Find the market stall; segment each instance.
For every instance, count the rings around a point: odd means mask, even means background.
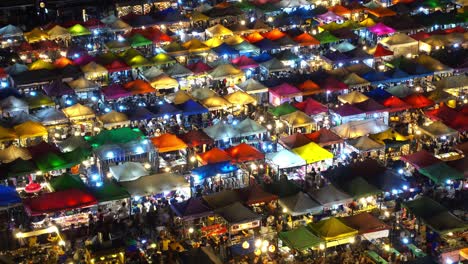
[[[358,231],[348,226],[335,217],[332,217],[325,220],[322,220],[316,223],[309,223],[307,227],[314,233],[324,240],[326,248],[335,246],[343,244],[353,243],[358,232]]]

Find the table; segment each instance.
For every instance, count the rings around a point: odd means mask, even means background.
[[[387,264],[389,263],[374,251],[370,250],[368,251],[366,251],[366,255],[373,261],[376,263],[381,264]]]
[[[415,257],[420,258],[420,257],[424,257],[426,256],[426,252],[425,254],[421,249],[417,248],[414,244],[409,244],[408,247],[411,251]]]

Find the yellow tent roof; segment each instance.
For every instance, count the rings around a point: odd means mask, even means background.
[[[177,105],[177,104],[181,104],[186,102],[187,101],[192,99],[188,92],[181,90],[179,90],[171,96],[172,97],[172,102]]]
[[[374,20],[371,18],[366,18],[366,19],[360,22],[359,25],[363,27],[370,27],[375,25],[376,24]]]
[[[112,124],[124,122],[128,121],[128,117],[124,113],[120,113],[115,111],[112,111],[108,113],[100,116],[98,117],[101,122],[105,124]]]
[[[44,69],[51,70],[55,69],[55,66],[51,63],[47,62],[43,60],[37,60],[29,65],[29,70],[39,70]]]
[[[6,128],[2,127],[0,127],[0,142],[7,141],[16,140],[18,137],[13,129]]]
[[[209,17],[200,12],[196,11],[195,11],[191,14],[190,18],[192,22],[204,21],[208,21],[209,19]]]
[[[301,111],[297,111],[281,116],[280,119],[286,122],[287,122],[290,127],[300,127],[310,125],[314,122],[313,119],[303,112]]]
[[[370,134],[369,137],[370,138],[377,142],[384,144],[384,140],[389,139],[389,140],[404,141],[408,140],[408,138],[402,135],[393,129],[391,128],[388,129],[382,132],[375,134]]]
[[[50,39],[65,38],[71,37],[71,35],[69,31],[65,28],[62,27],[58,25],[55,26],[49,30],[47,32],[50,38]]]
[[[221,37],[233,35],[233,32],[229,29],[220,24],[217,24],[214,26],[206,29],[206,31],[208,35]]]
[[[91,81],[83,77],[78,78],[67,83],[72,89],[80,91],[81,90],[88,90],[97,88],[100,86],[95,82]]]
[[[292,151],[298,155],[303,159],[305,160],[307,164],[310,164],[318,162],[324,160],[328,159],[332,159],[334,157],[332,153],[321,147],[317,144],[313,142],[311,142],[301,147],[293,149]]]
[[[21,124],[14,127],[14,129],[16,133],[19,137],[21,139],[31,138],[45,136],[48,134],[47,130],[41,123],[30,121],[25,121],[27,122]]]
[[[20,158],[24,160],[28,160],[32,158],[31,155],[27,149],[25,148],[18,147],[14,145],[11,145],[11,146],[2,150],[0,150],[0,161],[3,163],[8,163]]]
[[[216,110],[225,108],[231,106],[231,103],[230,103],[226,100],[223,98],[219,96],[212,96],[201,101],[201,102],[203,105],[204,106],[210,110]]]
[[[87,74],[98,73],[107,74],[108,71],[107,70],[105,67],[92,61],[93,62],[90,62],[84,66],[81,67],[83,73]]]
[[[34,28],[33,30],[24,34],[24,36],[29,43],[31,43],[46,40],[50,37],[49,36],[46,32],[39,28]]]
[[[221,40],[221,39],[217,37],[214,37],[204,42],[205,45],[211,48],[214,48],[220,46],[222,43],[223,45],[223,40]]]
[[[165,64],[174,62],[175,64],[176,60],[172,58],[172,57],[165,53],[159,53],[151,58],[151,61],[155,64]]]
[[[353,104],[363,102],[369,99],[367,96],[357,91],[354,91],[347,94],[342,95],[338,96],[338,100],[342,102],[342,103],[346,103]]]
[[[150,80],[150,82],[151,86],[156,89],[168,89],[175,88],[179,86],[179,84],[177,80],[170,77],[166,74],[162,74]]]
[[[214,69],[211,71],[209,75],[214,79],[222,79],[230,77],[235,77],[239,76],[240,77],[244,75],[243,71],[239,69],[238,69],[233,66],[229,64],[225,64],[217,66],[215,69]]]
[[[243,91],[236,91],[236,92],[229,94],[223,97],[227,100],[227,101],[234,105],[239,105],[256,104],[257,102],[255,98],[249,94]]]
[[[67,117],[70,118],[85,118],[94,117],[95,115],[93,111],[90,107],[84,106],[79,103],[69,107],[62,110]]]
[[[75,25],[69,28],[68,29],[68,30],[72,36],[80,36],[89,35],[92,33],[88,29],[80,24],[75,24]]]
[[[190,52],[200,52],[209,50],[209,47],[204,44],[204,43],[197,39],[192,39],[182,44],[182,47],[186,48]]]
[[[229,37],[223,41],[225,42],[225,43],[229,45],[237,45],[243,42],[244,41],[245,41],[242,37],[238,35],[234,35],[234,36]]]
[[[316,223],[310,223],[308,226],[312,231],[327,241],[337,240],[346,238],[351,237],[358,234],[358,231],[346,225],[336,218],[332,216],[331,218],[320,221]]]

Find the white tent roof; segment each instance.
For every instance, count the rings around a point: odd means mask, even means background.
[[[270,153],[266,153],[266,159],[271,161],[274,164],[280,169],[296,167],[305,166],[306,164],[305,160],[303,160],[300,156],[289,150],[285,149],[282,150],[278,152]]]
[[[68,82],[68,85],[73,89],[77,91],[87,91],[92,90],[99,89],[99,84],[98,84],[83,77],[78,78],[78,79]]]
[[[121,185],[133,196],[141,196],[155,194],[159,194],[167,192],[173,191],[184,188],[189,188],[190,186],[189,182],[186,181],[183,175],[172,173],[163,173],[161,174],[157,174],[141,177],[138,179],[133,181],[121,182]]]
[[[246,118],[237,125],[236,128],[240,135],[241,136],[249,136],[263,133],[267,132],[267,129],[262,126],[255,121],[249,118]]]
[[[177,78],[178,77],[184,77],[194,74],[191,71],[182,65],[178,63],[175,64],[165,71],[169,76]]]
[[[148,80],[150,80],[159,76],[162,74],[164,74],[164,72],[158,68],[153,66],[146,70],[142,73],[144,77]]]
[[[124,123],[130,122],[126,114],[117,112],[116,111],[112,111],[110,112],[105,114],[98,117],[104,124],[110,124],[121,123],[126,122]]]
[[[437,121],[432,123],[427,126],[421,126],[419,127],[423,133],[436,138],[446,136],[446,137],[451,136],[457,136],[459,132],[449,127],[443,123],[439,121]]]
[[[226,78],[239,77],[244,76],[244,75],[243,71],[229,64],[223,64],[216,67],[216,68],[211,71],[209,75],[214,79],[222,79]]]
[[[58,25],[54,26],[54,27],[47,31],[47,33],[51,39],[67,38],[71,37],[71,35],[69,31],[65,28],[62,27]]]
[[[363,102],[369,99],[367,96],[357,91],[353,91],[347,94],[341,95],[338,96],[338,100],[342,102],[342,103],[346,103],[353,104]]]
[[[468,77],[464,74],[459,74],[461,75],[456,75],[444,78],[434,83],[435,86],[440,89],[463,89],[468,88]]]
[[[114,15],[111,15],[102,19],[101,20],[102,23],[107,24],[111,24],[119,19]]]
[[[210,137],[215,140],[221,140],[233,138],[239,136],[239,132],[231,125],[229,124],[225,124],[225,123],[221,121],[215,125],[203,129],[206,134]]]
[[[383,149],[385,146],[371,139],[367,136],[361,136],[361,137],[354,139],[348,140],[347,143],[348,144],[352,146],[359,151],[365,152],[368,151]]]
[[[0,29],[0,36],[4,37],[2,38],[6,38],[10,37],[23,35],[23,31],[19,28],[10,24],[5,26],[1,28]]]
[[[253,79],[247,79],[247,80],[239,84],[236,84],[237,87],[242,90],[250,94],[260,93],[264,92],[268,92],[268,87],[265,86],[259,82]]]
[[[35,115],[43,125],[49,125],[68,122],[67,118],[63,112],[55,108],[45,108],[47,109],[42,109],[35,113]]]
[[[89,146],[88,142],[81,136],[71,136],[64,140],[64,141],[57,143],[58,148],[59,147],[62,152],[70,152],[75,150],[76,149],[81,147],[88,148]]]
[[[312,3],[305,0],[284,0],[275,4],[276,7],[281,8],[291,8],[304,6],[308,6],[312,5]]]
[[[219,96],[214,91],[208,88],[202,88],[198,89],[195,89],[191,91],[190,95],[194,98],[198,100],[202,100],[206,99],[210,97]]]
[[[340,52],[345,52],[353,50],[357,47],[347,41],[333,46],[333,48]]]
[[[141,163],[133,162],[125,162],[125,163],[115,166],[111,166],[109,169],[115,179],[120,182],[124,182],[133,181],[138,179],[141,177],[146,176],[149,174],[148,172]]]
[[[29,108],[28,104],[24,101],[13,96],[9,96],[0,102],[0,107],[2,110],[3,111],[27,111]]]
[[[319,212],[323,210],[323,206],[319,204],[315,201],[311,199],[308,195],[302,192],[296,194],[288,197],[278,199],[278,203],[284,208],[287,209],[288,213],[294,216],[303,215],[309,213]]]
[[[393,35],[392,35],[381,40],[380,43],[387,47],[405,45],[418,45],[418,41],[417,41],[414,39],[403,33],[398,33]]]
[[[271,60],[261,63],[260,62],[260,66],[264,68],[268,71],[271,72],[275,72],[282,71],[288,68],[288,67],[283,64],[282,62],[275,58],[272,58]]]
[[[384,131],[388,129],[388,127],[382,121],[371,119],[368,120],[352,121],[333,128],[331,130],[340,137],[345,139],[354,138],[370,134],[376,134]]]

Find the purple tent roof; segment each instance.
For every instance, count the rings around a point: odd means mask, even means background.
[[[127,115],[129,119],[133,121],[142,120],[149,120],[157,117],[158,116],[151,112],[147,109],[143,107],[139,107],[131,111],[127,111],[125,114]]]
[[[185,201],[178,203],[171,204],[171,208],[175,213],[178,216],[184,219],[185,220],[194,219],[210,215],[212,213],[209,207],[204,204],[202,198],[198,197],[199,198],[191,198]]]
[[[343,18],[330,11],[329,11],[325,13],[317,16],[319,19],[325,23],[329,23],[338,21],[343,20]]]
[[[358,103],[354,104],[354,106],[368,114],[370,113],[383,112],[387,111],[387,108],[384,106],[380,104],[373,99],[369,98],[368,100]]]
[[[346,116],[350,116],[354,115],[363,114],[364,112],[358,108],[350,104],[345,104],[335,109],[332,111],[343,117]]]
[[[105,98],[108,99],[118,99],[124,97],[131,96],[132,94],[131,92],[123,88],[121,85],[117,84],[113,84],[109,86],[104,88],[101,90],[104,95]]]
[[[66,84],[60,81],[53,81],[53,82],[43,87],[44,92],[49,96],[57,96],[70,95],[75,93],[75,91],[70,87]]]
[[[369,31],[378,36],[380,36],[390,34],[396,32],[393,28],[387,26],[381,22],[376,24],[375,25],[368,28]]]
[[[74,64],[79,66],[83,66],[87,64],[96,60],[96,58],[88,54],[84,54],[74,60],[73,61]]]
[[[283,83],[279,85],[271,88],[269,90],[270,92],[279,96],[285,96],[295,94],[300,94],[301,92],[299,89],[287,83]]]

